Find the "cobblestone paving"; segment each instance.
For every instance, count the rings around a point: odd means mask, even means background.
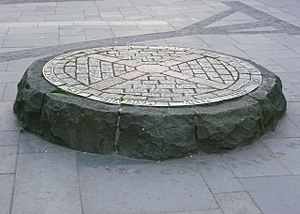
[[[43,70],[44,77],[53,84],[69,92],[95,100],[115,104],[126,104],[150,106],[181,106],[203,104],[221,101],[234,98],[245,95],[255,89],[260,85],[262,78],[259,71],[250,64],[236,58],[208,51],[183,48],[169,47],[156,47],[122,46],[124,47],[98,48],[78,51],[69,53],[56,57],[48,63]]]
[[[100,1],[2,0],[0,6],[0,214],[7,214],[96,214],[100,213],[151,214],[253,214],[300,214],[300,185],[300,97],[299,93],[300,41],[300,6],[298,0],[252,0],[230,1],[206,0],[106,0]],[[266,136],[258,142],[246,148],[221,154],[199,155],[179,160],[172,160],[160,163],[109,156],[95,155],[77,152],[51,144],[22,130],[11,109],[15,98],[17,84],[27,67],[36,59],[46,55],[60,54],[73,49],[83,49],[115,45],[151,45],[183,47],[214,50],[250,59],[273,71],[280,76],[288,103],[287,115],[283,118],[275,132]],[[157,74],[153,74],[152,78],[162,78]],[[190,70],[186,69],[187,74],[191,75]],[[12,2],[24,2],[19,5]],[[95,71],[95,78],[100,78]]]

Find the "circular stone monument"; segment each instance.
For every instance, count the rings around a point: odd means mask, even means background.
[[[89,49],[70,52],[54,57],[50,57],[36,61],[27,70],[18,86],[18,94],[15,102],[14,109],[24,129],[34,132],[51,141],[77,150],[105,154],[110,154],[114,152],[124,155],[158,160],[182,156],[200,151],[209,152],[217,152],[248,144],[270,130],[274,130],[278,121],[286,111],[286,101],[283,95],[280,79],[274,74],[262,67],[248,60],[212,51],[172,47],[115,46]]]

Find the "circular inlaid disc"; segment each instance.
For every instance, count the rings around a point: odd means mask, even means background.
[[[122,104],[148,106],[177,106],[198,105],[222,101],[243,96],[257,88],[262,83],[262,78],[261,74],[255,67],[240,59],[211,51],[191,49],[187,48],[165,47],[127,46],[119,47],[104,47],[70,52],[56,57],[47,63],[43,69],[43,75],[49,82],[68,92],[91,99],[112,104]]]

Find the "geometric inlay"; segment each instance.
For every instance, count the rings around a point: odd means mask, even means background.
[[[245,61],[235,57],[211,51],[186,48],[170,47],[126,46],[103,47],[70,52],[58,56],[49,61],[43,68],[43,75],[49,82],[66,91],[86,98],[111,104],[120,104],[150,106],[180,106],[197,105],[218,102],[239,97],[245,95],[254,90],[261,84],[262,78],[261,73],[253,66]]]

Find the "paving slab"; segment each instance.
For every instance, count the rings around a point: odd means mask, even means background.
[[[11,108],[13,106],[11,102],[0,102],[0,111],[1,115],[0,120],[0,130],[3,131],[9,131],[20,130],[21,128],[21,127],[18,122],[16,117]]]
[[[227,192],[242,191],[245,189],[244,188],[240,183],[239,181],[232,172],[231,170],[224,162],[221,155],[203,155],[203,157],[199,157],[199,163],[198,167],[200,171],[201,174],[213,193],[220,193]]]
[[[277,159],[276,155],[271,152],[264,144],[260,143],[244,149],[229,152],[223,156],[225,161],[228,166],[233,172],[237,177],[247,177],[273,175],[288,175],[292,173]]]
[[[15,98],[17,94],[17,88],[16,83],[7,83],[5,87],[5,89],[2,99],[2,101],[6,102],[7,101],[13,101]]]
[[[36,39],[34,39],[30,37],[24,37],[21,39],[5,39],[3,43],[2,47],[9,48],[29,48],[45,46],[54,45],[58,45],[59,43],[59,42],[58,38],[55,38],[46,40],[42,38]]]
[[[19,141],[20,133],[19,131],[1,131],[0,129],[0,146],[11,145],[17,145]]]
[[[285,50],[276,49],[270,50],[263,50],[259,49],[261,50],[247,50],[245,51],[249,56],[257,58],[270,58],[274,61],[280,65],[281,65],[284,67],[282,63],[279,62],[283,61],[291,61],[290,58],[296,57],[300,56],[299,54],[294,51],[289,49]],[[278,57],[281,60],[277,60]],[[289,68],[285,67],[285,68],[289,70]],[[285,60],[286,59],[288,60]]]
[[[10,212],[12,200],[13,187],[14,181],[14,175],[12,174],[6,174],[8,175],[2,174],[0,177],[1,182],[0,183],[0,213],[3,214],[9,214]]]
[[[286,69],[279,65],[275,64],[263,64],[263,63],[261,64],[267,68],[267,69],[272,70],[272,72],[276,73],[274,74],[283,73],[287,73],[288,71]]]
[[[280,214],[284,213],[295,214],[299,213],[300,208],[298,202],[300,199],[300,190],[299,183],[300,176],[271,176],[269,177],[251,178],[247,178],[241,179],[243,184],[249,192],[251,196],[256,202],[264,214]]]
[[[76,163],[76,153],[43,153],[41,154],[20,154],[18,158],[15,186],[12,211],[13,214],[30,214],[34,213],[57,214],[63,214],[68,213],[81,214],[81,208],[79,188]]]
[[[299,118],[300,97],[299,92],[300,44],[299,27],[300,9],[298,0],[263,0],[257,1],[242,0],[238,2],[207,0],[197,1],[183,0],[109,0],[97,1],[75,0],[0,0],[0,47],[4,41],[6,48],[0,48],[0,72],[11,72],[12,74],[0,74],[0,213],[9,214],[12,205],[12,213],[38,214],[81,213],[81,209],[75,156],[71,150],[56,146],[28,133],[22,133],[18,146],[20,128],[12,111],[12,102],[17,79],[35,59],[45,55],[59,54],[73,49],[97,46],[137,44],[142,45],[157,45],[212,49],[244,57],[253,60],[279,75],[282,80],[285,95],[288,101],[287,117],[283,118],[275,132],[261,139],[262,147],[253,145],[246,149],[223,155],[195,156],[191,158],[169,161],[157,164],[143,160],[126,159],[113,156],[102,156],[80,153],[79,161],[81,190],[84,195],[84,214],[97,213],[131,213],[132,207],[138,207],[137,213],[152,213],[153,208],[160,214],[212,214],[255,213],[272,214],[298,214],[300,209],[299,176],[299,145],[300,133]],[[125,38],[117,38],[108,27],[103,24],[104,20],[117,22],[138,21],[167,21],[174,29],[161,26],[142,26],[147,30],[141,31],[125,31],[115,25],[114,29],[118,36],[129,36]],[[63,45],[46,34],[58,34],[59,26],[70,28],[74,25],[83,26],[85,37],[62,38],[67,45]],[[14,179],[14,164],[16,159],[17,145],[19,149],[19,157],[13,206],[11,202]],[[175,170],[185,170],[184,174],[176,175]],[[7,82],[11,84],[3,100]],[[216,195],[217,202],[212,197],[212,193]],[[260,27],[252,22],[256,22],[265,27]],[[46,16],[51,21],[44,22]],[[35,34],[46,37],[40,39]],[[147,36],[149,32],[158,33]],[[159,33],[166,30],[173,32]],[[95,40],[90,43],[85,40]],[[109,209],[113,204],[115,209]]]
[[[16,161],[17,155],[17,146],[0,146],[0,174],[13,173],[15,172]]]
[[[223,214],[221,210],[219,209],[214,209],[212,210],[196,211],[179,212],[168,212],[164,214]]]
[[[12,61],[11,60],[8,62],[6,70],[9,71],[16,72],[20,72],[20,73],[24,72],[24,68],[28,68],[31,63],[32,65],[32,62],[36,59],[32,58],[28,58],[30,59],[24,59]]]
[[[298,127],[300,128],[300,116],[298,115],[292,115],[288,117],[290,118],[290,120]]]
[[[169,46],[188,47],[192,48],[207,49],[211,49],[209,45],[204,41],[200,38],[196,36],[186,36],[182,38],[172,38],[164,40],[168,43]]]
[[[200,175],[195,169],[176,165],[154,164],[111,165],[111,162],[104,166],[98,165],[99,162],[104,161],[98,155],[93,158],[85,157],[85,155],[80,155],[79,162],[79,167],[80,183],[82,191],[83,211],[88,213],[146,213],[180,212],[196,210],[216,209],[217,205],[203,180]]]
[[[109,28],[104,28],[100,27],[102,28],[97,29],[99,28],[85,28],[84,30],[86,37],[87,40],[94,40],[104,38],[110,38],[114,37],[114,35],[111,29]]]
[[[8,63],[9,62],[1,62],[0,65],[0,71],[6,71]]]
[[[73,151],[69,149],[64,147],[53,144],[50,143],[44,140],[39,137],[29,133],[25,132],[21,132],[20,136],[18,153],[26,153],[24,154],[31,153],[47,153],[66,152],[71,152]],[[1,133],[0,135],[1,137]]]
[[[0,70],[0,83],[17,83],[21,77],[22,76],[22,72],[1,72]]]
[[[288,138],[292,137],[296,138],[300,137],[299,128],[295,123],[293,123],[289,117],[290,116],[287,116],[283,118],[278,124],[276,131],[273,132],[268,134],[269,137],[272,138]]]
[[[223,193],[215,194],[216,199],[218,202],[224,214],[239,214],[243,213],[248,214],[262,214],[262,213],[248,194],[247,192],[233,192],[231,193]]]
[[[300,115],[300,111],[299,110],[300,106],[300,102],[289,102],[289,103],[287,114],[290,115],[291,115],[291,117],[295,115]]]
[[[72,36],[74,35],[66,36],[60,36],[59,39],[59,43],[61,44],[65,44],[77,42],[86,41],[86,36],[82,34],[80,35],[76,35]]]
[[[46,27],[40,26],[36,26],[34,27],[23,27],[22,30],[20,28],[16,27],[10,27],[8,33],[8,35],[15,34],[13,35],[20,34],[41,34],[39,35],[46,34],[57,34],[58,32],[58,27],[56,26],[50,26]]]
[[[282,163],[294,174],[300,174],[299,154],[300,144],[300,139],[298,138],[287,138],[285,139],[265,139],[264,141],[266,144],[274,154],[276,154]]]
[[[0,83],[0,100],[2,100],[3,96],[5,91],[6,85],[5,83]]]
[[[299,72],[300,61],[300,57],[299,59],[298,54],[295,54],[289,57],[282,57],[272,60],[274,61],[278,64],[285,68],[286,69],[290,72]]]

